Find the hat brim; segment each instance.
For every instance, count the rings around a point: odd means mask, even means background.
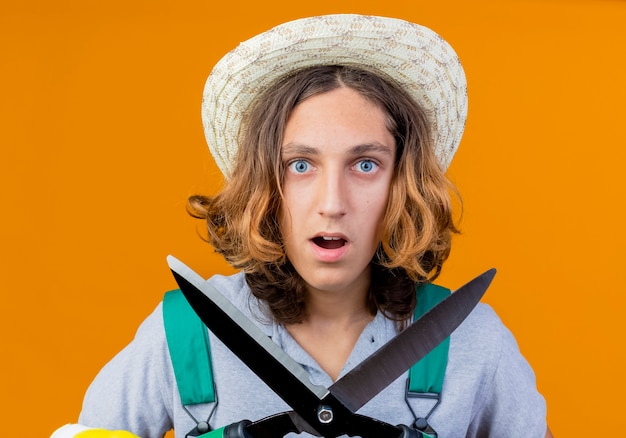
[[[423,107],[431,124],[436,155],[442,168],[447,169],[463,134],[467,113],[467,86],[464,72],[456,53],[445,40],[428,28],[402,20],[392,18],[346,14],[340,14],[306,18],[285,23],[247,40],[226,55],[216,64],[205,85],[202,107],[202,116],[205,136],[212,154],[221,171],[227,178],[231,177],[238,146],[238,139],[242,116],[257,96],[278,79],[291,72],[315,65],[352,65],[382,72],[403,87]]]

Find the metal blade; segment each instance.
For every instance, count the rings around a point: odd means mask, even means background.
[[[460,288],[425,314],[356,367],[333,384],[328,390],[341,402],[353,412],[355,412],[394,381],[449,336],[470,313],[485,293],[496,273],[496,269],[491,269],[472,280]]]
[[[306,371],[277,345],[261,330],[210,284],[183,263],[172,256],[168,256],[167,260],[171,270],[180,288],[194,310],[209,329],[218,338],[278,395],[308,423],[313,425],[317,421],[316,410],[321,401],[332,397],[327,388],[312,384]],[[305,430],[316,430],[310,427]]]

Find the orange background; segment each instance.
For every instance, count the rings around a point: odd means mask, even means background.
[[[218,191],[221,179],[204,143],[199,110],[203,83],[213,64],[240,41],[285,20],[322,13],[351,12],[396,16],[424,24],[444,35],[463,60],[470,87],[470,108],[466,134],[449,173],[462,192],[466,206],[462,229],[440,282],[454,288],[490,266],[500,270],[486,298],[512,330],[538,377],[538,384],[549,404],[549,421],[556,436],[565,437],[596,430],[606,436],[620,436],[626,427],[623,328],[625,304],[624,255],[624,186],[626,74],[626,1],[437,1],[323,0],[311,2],[151,0],[69,1],[3,0],[0,10],[1,215],[0,254],[2,360],[0,366],[4,436],[47,436],[59,425],[76,420],[84,390],[101,366],[131,339],[137,326],[173,284],[164,256],[174,254],[205,275],[231,271],[197,235],[201,225],[188,217],[183,209],[187,195]]]

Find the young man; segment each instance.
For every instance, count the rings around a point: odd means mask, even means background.
[[[416,286],[435,280],[450,251],[451,235],[456,232],[449,195],[453,190],[444,173],[460,141],[465,122],[467,103],[464,73],[452,48],[431,30],[402,20],[354,15],[331,15],[288,22],[241,44],[218,63],[208,79],[203,102],[203,117],[208,144],[228,183],[215,197],[195,196],[188,201],[190,214],[207,221],[208,240],[240,273],[229,277],[217,276],[207,280],[261,328],[282,349],[305,368],[313,384],[329,387],[409,324],[416,305]],[[168,350],[161,304],[141,326],[135,339],[100,372],[87,393],[78,425],[66,426],[54,435],[88,437],[94,428],[129,431],[144,438],[161,437],[172,427],[178,436],[204,433],[199,424],[214,429],[246,419],[255,421],[290,408],[211,334],[210,343],[217,402],[183,407]],[[480,304],[451,337],[441,398],[438,404],[406,398],[406,377],[399,378],[358,412],[391,424],[413,425],[418,417],[425,418],[439,437],[551,437],[546,425],[545,402],[536,389],[533,372],[519,352],[515,340],[488,306]]]

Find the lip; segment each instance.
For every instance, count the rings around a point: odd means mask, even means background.
[[[309,240],[313,252],[318,260],[325,263],[334,263],[340,261],[347,251],[350,244],[349,241],[345,235],[338,233],[318,233]],[[324,238],[336,240],[343,240],[344,244],[340,247],[336,248],[324,248],[316,244],[314,240],[318,238]]]

